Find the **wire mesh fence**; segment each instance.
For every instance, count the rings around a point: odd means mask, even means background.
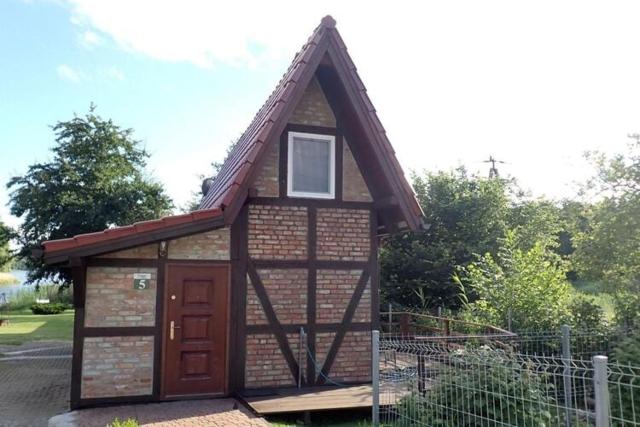
[[[640,367],[626,366],[606,358],[613,336],[601,337],[585,332],[571,334],[567,327],[561,331],[539,334],[424,336],[409,334],[383,334],[374,346],[378,348],[377,356],[373,358],[378,370],[374,367],[374,390],[380,390],[378,415],[382,425],[407,426],[598,426],[640,426]]]

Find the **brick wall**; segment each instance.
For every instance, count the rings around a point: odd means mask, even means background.
[[[278,141],[267,148],[267,152],[262,166],[260,172],[254,182],[253,187],[257,189],[259,197],[279,197],[279,141]]]
[[[152,393],[153,371],[153,354],[154,336],[132,336],[130,337],[84,337],[81,394],[81,398],[113,397],[117,396],[148,395]]]
[[[85,327],[92,327],[153,326],[155,323],[156,277],[156,268],[104,267],[87,267],[86,286],[85,319]],[[133,288],[134,273],[151,273],[151,278],[148,289],[142,290],[137,290]]]
[[[370,202],[373,200],[365,181],[349,147],[347,140],[345,138],[343,145],[343,200],[348,201],[353,201]]]
[[[336,119],[316,78],[314,77],[309,84],[305,91],[301,100],[294,111],[289,121],[289,123],[321,126],[332,127],[336,127]]]
[[[281,351],[275,336],[268,334],[256,334],[247,336],[246,341],[245,384],[246,388],[253,388],[283,386],[292,386],[296,384],[296,380],[292,374]],[[297,361],[299,339],[298,334],[287,334],[290,347]]]
[[[307,284],[308,274],[306,269],[258,269],[258,274],[265,289],[278,320],[283,324],[305,323],[307,307]],[[248,282],[246,314],[247,324],[266,324],[267,320],[260,302],[249,279]]]
[[[340,382],[363,382],[371,380],[371,333],[368,331],[351,331],[346,333],[341,346],[337,353],[328,376],[332,380]],[[324,362],[335,336],[335,332],[329,333],[318,333],[316,345],[317,359],[321,366]]]
[[[173,259],[230,260],[230,232],[229,228],[223,228],[180,238],[170,241],[168,247],[168,258]]]
[[[248,240],[248,247],[249,255],[255,259],[305,259],[307,255],[307,209],[303,207],[267,206],[251,205],[249,209]]]
[[[97,256],[97,258],[120,258],[118,259],[127,258],[145,258],[150,259],[157,258],[158,250],[158,244],[154,243],[152,244],[144,245],[120,251],[113,252]]]
[[[317,275],[316,318],[318,323],[337,323],[342,321],[347,307],[352,297],[358,282],[362,274],[362,270],[318,270]],[[369,283],[367,284],[359,303],[353,318],[353,322],[369,322],[371,317],[371,296]]]
[[[318,259],[325,260],[364,261],[368,260],[370,248],[370,239],[369,210],[324,208],[317,210],[317,253]]]

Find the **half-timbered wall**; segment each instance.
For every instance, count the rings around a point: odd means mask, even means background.
[[[242,258],[233,266],[238,270],[234,285],[243,287],[238,315],[242,317],[238,329],[235,375],[242,378],[236,382],[236,389],[287,387],[297,385],[301,353],[299,349],[300,329],[304,328],[307,338],[302,353],[302,383],[307,386],[324,384],[327,376],[333,382],[362,382],[370,380],[371,321],[377,316],[378,307],[372,302],[372,293],[377,294],[377,258],[376,215],[372,197],[348,143],[344,141],[332,110],[315,77],[305,92],[279,142],[269,147],[253,186],[256,196],[248,202],[238,220],[232,240],[238,242],[237,254]],[[286,136],[288,131],[334,134],[336,139],[336,174],[342,178],[336,180],[342,191],[336,191],[336,200],[302,199],[288,198],[286,194]]]
[[[104,254],[86,260],[85,264],[74,269],[74,283],[83,283],[82,296],[76,309],[76,323],[74,333],[74,365],[72,379],[72,406],[76,407],[91,403],[129,397],[133,399],[154,400],[160,397],[160,359],[163,324],[162,305],[164,285],[164,269],[167,262],[173,263],[203,261],[219,262],[230,259],[230,230],[223,228],[171,240]],[[135,273],[148,273],[151,277],[146,290],[134,290],[133,283]]]

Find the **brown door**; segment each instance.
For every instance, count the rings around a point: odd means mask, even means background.
[[[212,266],[188,264],[177,265],[168,264],[167,269],[167,287],[165,303],[166,314],[164,331],[165,353],[163,372],[164,396],[211,394],[221,394],[225,392],[226,372],[226,363],[228,288],[229,275],[227,266]]]

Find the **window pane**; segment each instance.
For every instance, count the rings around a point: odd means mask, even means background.
[[[293,155],[292,159],[293,167],[292,173],[293,183],[293,191],[300,192],[329,193],[329,186],[330,144],[328,141],[309,138],[294,137],[293,144]]]

